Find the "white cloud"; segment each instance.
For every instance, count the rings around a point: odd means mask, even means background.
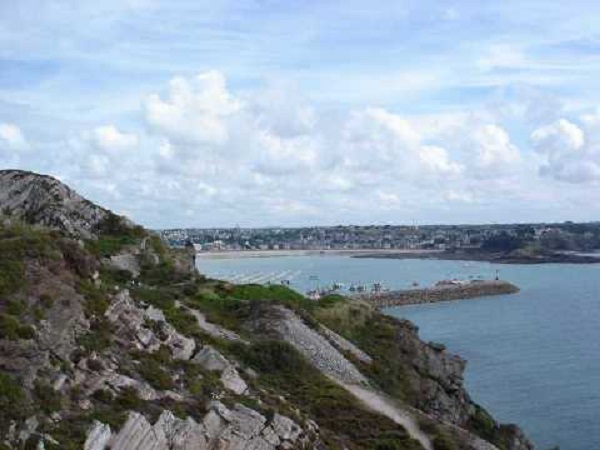
[[[166,99],[161,98],[160,94],[151,94],[144,103],[145,118],[151,130],[163,135],[176,142],[188,144],[223,144],[228,141],[230,132],[227,121],[228,117],[240,111],[242,105],[240,101],[232,97],[227,89],[224,76],[220,72],[212,71],[200,74],[191,80],[179,77],[173,78],[170,82]]]
[[[490,170],[496,172],[517,165],[521,160],[521,156],[518,147],[513,144],[506,130],[495,124],[488,124],[474,129],[471,136],[472,142],[476,156],[476,166],[477,170]]]
[[[257,161],[256,162],[256,167],[259,172],[266,174],[287,174],[298,171],[304,171],[316,169],[320,148],[317,140],[314,136],[304,135],[293,138],[283,138],[267,131],[259,131],[255,140]]]
[[[105,151],[114,151],[116,152],[129,150],[135,148],[139,142],[137,135],[120,132],[114,125],[98,126],[84,137],[91,142],[99,149]]]
[[[434,173],[451,176],[459,175],[463,170],[463,166],[456,162],[451,161],[448,152],[443,148],[435,146],[422,146],[419,155],[422,166],[426,168],[429,172]]]
[[[586,114],[581,117],[582,127],[566,119],[561,119],[553,123],[537,129],[531,135],[531,142],[535,150],[543,156],[544,160],[540,168],[540,174],[563,181],[574,183],[593,183],[600,182],[600,121],[595,114]]]
[[[140,140],[137,134],[123,132],[113,125],[103,125],[82,132],[76,136],[70,137],[67,141],[67,147],[69,151],[68,160],[63,163],[72,165],[75,161],[81,174],[96,178],[109,177],[113,174],[126,170],[126,166],[136,161],[138,167],[142,164],[136,151],[140,145]]]
[[[16,125],[8,123],[0,123],[0,145],[2,143],[8,147],[8,149],[17,151],[25,149],[28,145],[26,140],[20,128]]]
[[[549,155],[551,157],[559,155],[565,152],[569,152],[576,151],[583,147],[585,142],[584,133],[582,129],[575,124],[565,119],[561,119],[549,125],[544,126],[537,129],[531,134],[531,141],[534,149],[540,153]]]

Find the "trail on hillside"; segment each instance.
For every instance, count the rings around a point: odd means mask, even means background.
[[[412,438],[420,442],[425,450],[433,450],[433,446],[429,438],[420,428],[412,416],[395,405],[386,397],[382,394],[372,389],[353,384],[347,384],[334,380],[351,393],[370,409],[380,413],[391,419],[395,422],[404,427]]]

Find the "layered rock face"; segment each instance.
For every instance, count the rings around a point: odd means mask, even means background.
[[[179,419],[169,411],[164,411],[153,426],[143,415],[134,412],[130,413],[126,422],[117,433],[113,435],[109,426],[96,421],[89,431],[83,450],[180,450],[243,450],[247,449],[260,450],[290,449],[307,442],[308,434],[297,424],[289,418],[276,413],[270,420],[261,414],[240,404],[236,404],[230,409],[220,402],[216,401],[210,405],[207,413],[199,423],[191,418]]]
[[[73,236],[90,237],[95,227],[108,215],[108,211],[90,202],[59,181],[51,177],[24,171],[14,170],[1,170],[0,175],[0,212],[9,212],[11,216],[32,224],[48,226],[65,232]]]

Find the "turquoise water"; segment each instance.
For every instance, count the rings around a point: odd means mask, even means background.
[[[292,286],[300,291],[334,282],[351,283],[381,282],[388,288],[408,287],[414,280],[425,286],[442,278],[481,276],[491,278],[499,268],[501,277],[520,285],[521,292],[514,295],[388,309],[389,314],[410,319],[418,325],[422,339],[445,343],[449,351],[459,354],[468,360],[466,385],[473,398],[488,409],[501,421],[518,423],[542,450],[558,444],[562,450],[592,450],[600,448],[600,265],[540,265],[536,266],[502,265],[455,261],[358,259],[334,256],[312,256],[219,260],[199,260],[199,269],[209,275],[227,278],[238,275],[276,280],[282,270],[293,276]]]

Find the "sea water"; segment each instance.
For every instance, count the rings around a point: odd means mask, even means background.
[[[335,282],[347,285],[380,283],[389,288],[406,288],[415,283],[425,286],[441,279],[492,278],[498,269],[501,278],[517,284],[521,289],[518,294],[421,305],[390,308],[384,311],[392,316],[407,318],[418,325],[422,339],[445,344],[449,352],[457,353],[468,360],[465,383],[474,400],[484,406],[500,421],[518,423],[542,450],[558,444],[562,450],[600,450],[600,265],[496,265],[478,262],[424,260],[364,259],[344,256],[301,256],[293,257],[199,260],[198,265],[201,272],[220,278],[242,277],[277,282],[287,276],[294,288],[301,291],[328,286]]]

